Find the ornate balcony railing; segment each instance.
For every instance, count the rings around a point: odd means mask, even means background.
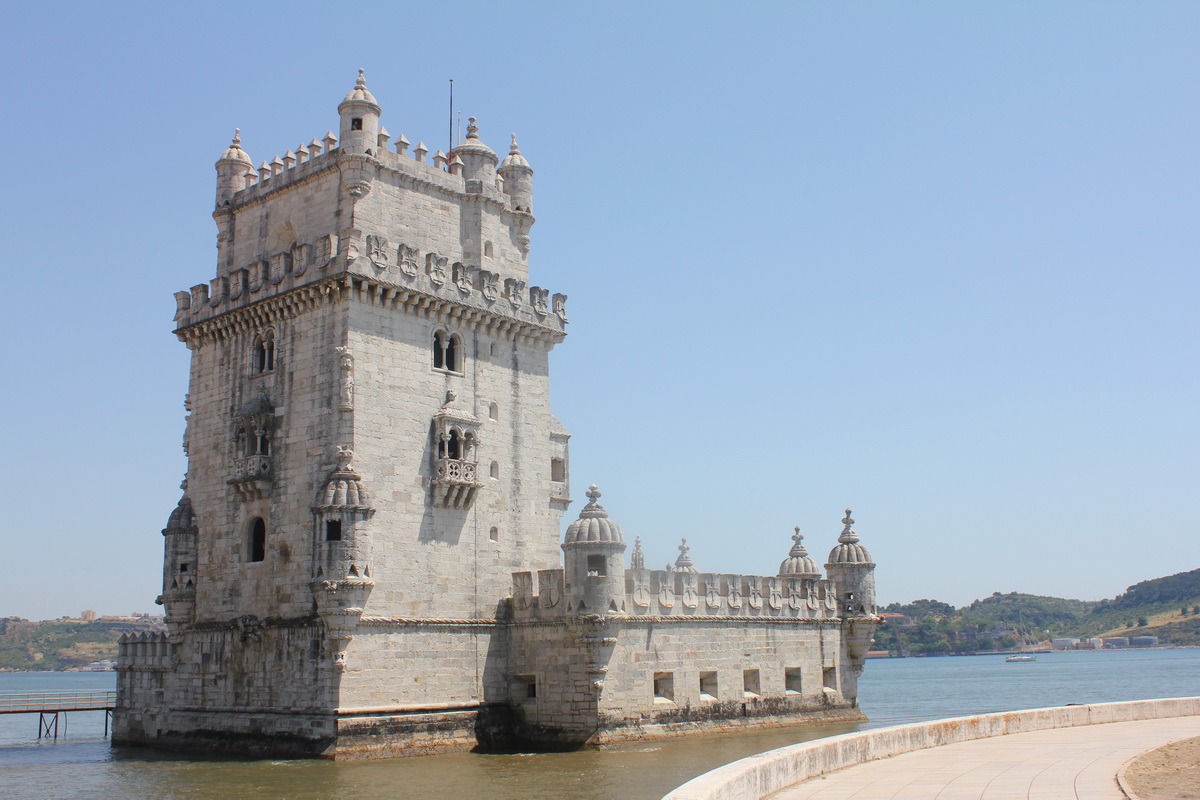
[[[436,460],[432,482],[434,502],[438,505],[451,508],[468,508],[472,505],[476,492],[483,485],[477,481],[477,463],[460,459],[440,458]]]
[[[261,499],[269,496],[272,478],[271,456],[255,454],[250,456],[234,459],[234,476],[228,481],[235,489],[247,499]]]

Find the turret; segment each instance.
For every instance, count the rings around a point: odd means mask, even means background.
[[[846,515],[842,521],[844,527],[838,539],[839,543],[830,553],[829,562],[825,566],[828,577],[837,592],[839,615],[844,618],[871,616],[875,615],[875,592],[873,572],[875,566],[867,549],[859,543],[859,537],[852,527],[854,521],[851,517],[851,510],[846,508]]]
[[[623,613],[625,609],[625,579],[624,554],[626,547],[619,525],[609,519],[607,511],[598,503],[601,493],[594,483],[586,492],[589,502],[581,511],[578,519],[568,527],[563,544],[565,587],[569,612],[575,614]]]
[[[164,606],[166,623],[172,639],[177,638],[186,626],[194,620],[195,596],[197,527],[191,502],[186,493],[186,480],[182,487],[185,492],[170,516],[167,525],[162,531],[164,538],[164,565],[163,592],[155,602]]]
[[[456,156],[462,161],[462,176],[468,180],[482,180],[493,181],[499,159],[496,153],[479,139],[476,118],[470,117],[468,121],[467,135],[465,140],[450,151],[449,156],[451,163]]]
[[[373,96],[366,87],[364,70],[360,69],[355,88],[349,92],[338,108],[340,119],[340,130],[339,135],[342,152],[347,153],[375,153],[378,147],[380,107]]]
[[[218,209],[228,204],[234,193],[245,187],[245,174],[254,168],[252,161],[246,152],[241,148],[240,129],[235,129],[235,134],[229,147],[223,153],[215,165],[218,177],[217,183],[216,204]]]
[[[533,171],[528,162],[520,152],[515,132],[511,140],[510,152],[497,171],[501,174],[504,180],[504,191],[509,195],[513,210],[532,214],[532,179]]]

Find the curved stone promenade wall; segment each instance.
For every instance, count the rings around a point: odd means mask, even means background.
[[[907,752],[964,741],[1038,730],[1125,721],[1200,715],[1200,697],[1191,697],[1056,707],[962,717],[883,728],[842,735],[780,748],[744,758],[699,776],[672,791],[662,800],[758,800],[801,781],[843,768]]]

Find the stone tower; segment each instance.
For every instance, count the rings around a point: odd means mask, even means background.
[[[548,352],[565,337],[565,296],[528,284],[533,172],[515,140],[505,161],[480,140],[474,118],[462,143],[427,163],[428,148],[399,136],[393,148],[363,73],[339,106],[339,129],[254,167],[237,134],[216,164],[217,277],[177,294],[176,333],[191,352],[185,493],[167,525],[164,592],[169,638],[130,645],[121,675],[116,741],[221,742],[237,747],[329,755],[410,747],[413,741],[473,742],[488,730],[488,704],[508,698],[496,621],[514,571],[560,567],[559,520],[568,503],[568,435],[549,410]]]

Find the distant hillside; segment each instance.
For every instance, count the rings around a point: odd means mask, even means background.
[[[1014,593],[996,593],[959,609],[936,600],[924,599],[905,604],[894,603],[882,609],[884,613],[903,614],[910,622],[890,621],[875,634],[877,649],[904,649],[916,653],[976,652],[1042,642],[1051,638],[1135,635],[1158,635],[1163,642],[1200,647],[1200,569],[1137,583],[1112,600],[1087,601]]]
[[[81,667],[93,661],[117,658],[117,640],[122,634],[161,629],[160,625],[149,621],[59,620],[34,622],[16,617],[0,619],[0,670],[39,671],[53,671]]]

